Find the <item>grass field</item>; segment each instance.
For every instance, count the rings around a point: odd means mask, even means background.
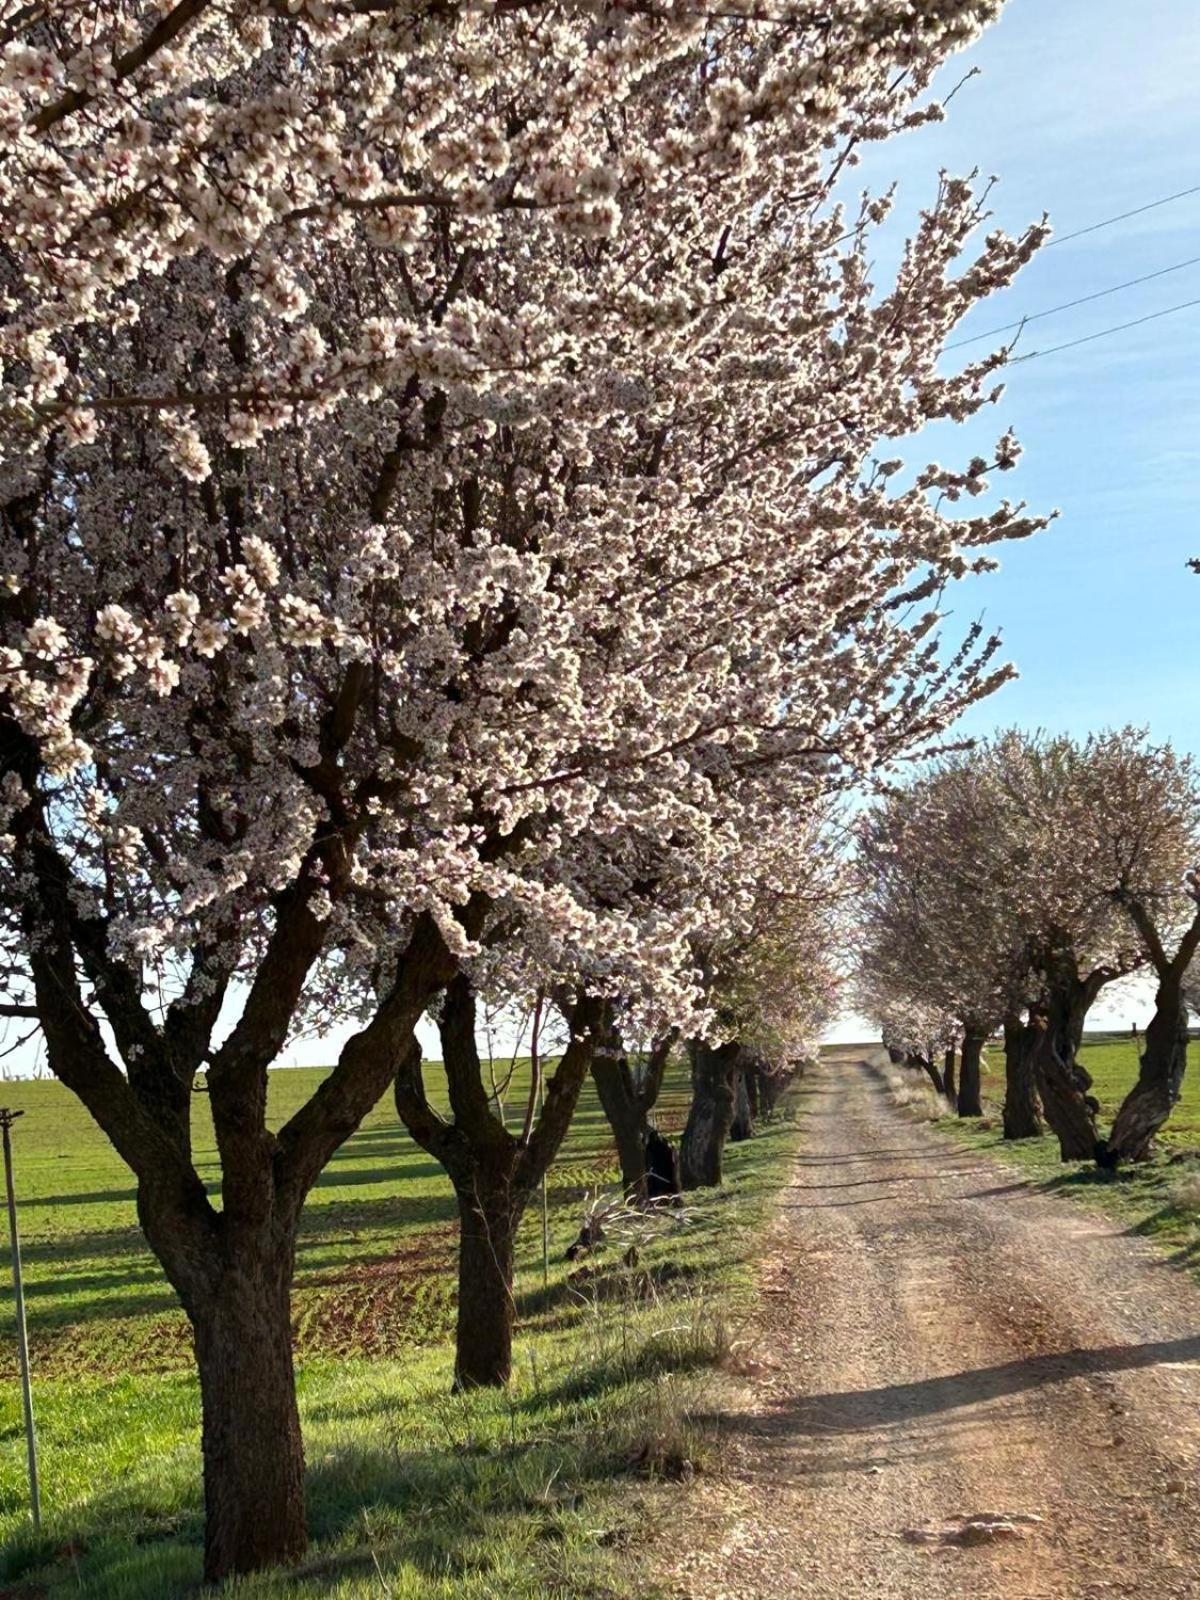
[[[647,1485],[702,1466],[703,1442],[689,1422],[704,1371],[727,1355],[746,1304],[753,1248],[796,1137],[786,1116],[730,1155],[730,1183],[689,1209],[687,1224],[650,1247],[635,1270],[610,1261],[569,1276],[562,1252],[579,1227],[582,1195],[616,1177],[606,1125],[589,1087],[550,1183],[551,1282],[542,1283],[540,1216],[527,1217],[519,1255],[517,1376],[510,1395],[450,1398],[455,1232],[453,1194],[439,1167],[414,1145],[385,1101],[328,1167],[305,1212],[295,1298],[299,1392],[309,1459],[314,1555],[300,1575],[243,1585],[237,1593],[479,1600],[489,1596],[638,1596],[639,1499]],[[5,1598],[93,1594],[116,1600],[145,1600],[189,1592],[200,1576],[198,1405],[185,1319],[137,1228],[128,1174],[70,1094],[48,1081],[4,1084],[0,1101],[25,1111],[14,1136],[41,1451],[45,1526],[38,1540],[29,1529],[10,1292],[0,1291],[0,1586]],[[271,1075],[271,1119],[283,1121],[320,1074],[299,1069]],[[196,1097],[199,1170],[216,1185],[217,1165],[202,1096]],[[678,1127],[686,1101],[679,1077],[665,1088],[661,1124]]]
[[[1110,1123],[1126,1094],[1136,1080],[1141,1045],[1128,1034],[1095,1033],[1085,1035],[1079,1059],[1093,1078],[1093,1091],[1101,1106],[1101,1127]],[[1159,1142],[1166,1154],[1200,1145],[1200,1040],[1193,1040],[1189,1053],[1191,1070],[1184,1080],[1181,1097],[1159,1137]],[[987,1053],[983,1083],[984,1107],[999,1108],[1004,1092],[1004,1052],[997,1041],[993,1041]]]
[[[132,1177],[77,1100],[53,1081],[15,1082],[0,1087],[0,1101],[26,1113],[14,1130],[31,1343],[40,1375],[79,1375],[188,1369],[191,1362],[187,1321],[137,1227]],[[295,1300],[298,1355],[384,1356],[444,1338],[452,1320],[456,1217],[452,1190],[439,1165],[414,1144],[386,1099],[335,1156],[317,1184],[303,1218]],[[591,1092],[585,1093],[574,1125],[550,1179],[551,1202],[559,1207],[612,1176],[610,1137],[600,1109]],[[280,1126],[313,1091],[322,1074],[319,1068],[274,1072],[270,1079],[270,1121]],[[219,1186],[219,1167],[204,1095],[195,1096],[195,1161],[214,1194]],[[0,1379],[16,1376],[10,1303],[0,1317]],[[677,1127],[687,1107],[681,1080],[665,1089],[661,1118],[666,1127]],[[518,1068],[508,1102],[523,1110],[525,1079]]]
[[[1080,1059],[1094,1078],[1094,1091],[1103,1108],[1105,1120],[1110,1120],[1137,1076],[1140,1045],[1127,1034],[1086,1036]],[[1200,1042],[1195,1039],[1190,1046],[1190,1075],[1185,1076],[1181,1097],[1160,1136],[1160,1142],[1168,1151],[1200,1145]]]
[[[941,1123],[973,1146],[994,1152],[1048,1192],[1059,1193],[1113,1215],[1139,1233],[1156,1239],[1176,1263],[1200,1274],[1200,1041],[1193,1039],[1190,1049],[1191,1069],[1184,1082],[1181,1098],[1159,1137],[1154,1159],[1107,1174],[1090,1164],[1062,1164],[1054,1137],[1006,1143],[1002,1138],[999,1112],[1004,1090],[1003,1052],[996,1043],[990,1047],[983,1083],[984,1119],[981,1124],[948,1117]],[[1093,1078],[1093,1091],[1101,1105],[1101,1130],[1108,1126],[1137,1074],[1139,1045],[1128,1035],[1097,1034],[1085,1036],[1080,1058]]]

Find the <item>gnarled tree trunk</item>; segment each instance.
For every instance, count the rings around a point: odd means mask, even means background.
[[[729,1042],[715,1048],[700,1040],[692,1040],[690,1047],[692,1070],[692,1100],[681,1146],[681,1183],[685,1190],[717,1186],[722,1182],[723,1152],[734,1114],[735,1092],[734,1080],[741,1051],[739,1043]]]
[[[976,1027],[968,1027],[964,1034],[961,1050],[957,1099],[957,1112],[960,1117],[978,1117],[982,1115],[981,1091],[981,1059],[987,1033]]]
[[[1154,1134],[1166,1122],[1180,1094],[1186,1066],[1188,1040],[1187,1011],[1183,991],[1184,979],[1200,944],[1200,909],[1196,912],[1173,957],[1168,957],[1149,911],[1131,895],[1120,897],[1135,924],[1158,975],[1155,1012],[1146,1032],[1137,1081],[1123,1102],[1114,1123],[1108,1147],[1110,1160],[1145,1160]]]
[[[944,1051],[942,1076],[943,1080],[943,1092],[952,1107],[957,1107],[956,1063],[956,1051],[953,1045]]]
[[[647,1115],[639,1103],[627,1060],[596,1052],[591,1070],[598,1097],[614,1136],[621,1173],[622,1188],[627,1198],[634,1201],[644,1200],[647,1189],[647,1174],[645,1154]]]
[[[1042,1128],[1032,1061],[1032,1050],[1040,1038],[1039,1030],[1024,1027],[1019,1017],[1009,1017],[1004,1022],[1005,1078],[1005,1096],[1003,1110],[1003,1133],[1006,1141],[1041,1136]]]
[[[538,1109],[543,1070],[535,1048],[524,1126],[515,1136],[496,1115],[485,1085],[475,1034],[476,1003],[469,979],[460,973],[445,989],[439,1025],[452,1117],[449,1121],[431,1107],[424,1089],[420,1047],[411,1033],[396,1060],[395,1094],[398,1113],[419,1144],[443,1164],[454,1186],[460,1214],[459,1299],[456,1327],[456,1389],[504,1386],[511,1375],[515,1316],[514,1275],[516,1233],[530,1197],[548,1169],[566,1133],[592,1059],[593,1042],[607,1009],[586,998],[559,1002],[572,1036],[545,1088],[544,1102]]]
[[[309,904],[317,876],[337,891],[353,853],[337,826],[323,819],[303,872],[274,901],[272,928],[234,1025],[219,1046],[212,1042],[229,981],[219,931],[197,948],[181,994],[160,1013],[147,1003],[137,962],[129,967],[110,950],[105,922],[83,913],[72,891],[73,870],[58,854],[36,798],[10,824],[20,834],[23,864],[38,886],[23,918],[38,1012],[51,1070],[81,1100],[137,1179],[138,1222],[190,1318],[200,1379],[206,1523],[204,1577],[211,1582],[297,1559],[305,1549],[303,1454],[294,1390],[289,1298],[297,1226],[306,1195],[333,1154],[385,1092],[393,1072],[397,1044],[409,1035],[430,998],[453,973],[455,962],[431,917],[421,915],[369,1022],[346,1040],[334,1067],[311,1097],[276,1131],[267,1122],[268,1070],[278,1056],[327,932]],[[214,1207],[192,1160],[189,1124],[195,1078],[203,1062],[221,1169],[221,1206]],[[333,763],[353,727],[353,712],[322,740],[323,758]],[[477,935],[485,904],[481,899],[462,913],[467,937]],[[107,1022],[121,1064],[106,1049],[100,1018]]]
[[[304,1457],[293,1373],[290,1289],[294,1268],[297,1207],[281,1201],[269,1180],[242,1185],[227,1179],[225,1210],[214,1210],[199,1180],[181,1182],[145,1175],[138,1184],[138,1215],[144,1232],[180,1298],[191,1325],[201,1398],[201,1436],[205,1509],[205,1575],[209,1582],[299,1560],[306,1548]]]
[[[1102,967],[1080,978],[1073,950],[1060,949],[1046,964],[1047,989],[1042,1003],[1031,1013],[1032,1041],[1029,1058],[1046,1121],[1059,1139],[1061,1160],[1105,1159],[1106,1145],[1098,1136],[1095,1118],[1098,1107],[1090,1093],[1091,1077],[1077,1060],[1087,1014],[1104,984],[1117,974]]]
[[[734,1142],[741,1142],[754,1136],[754,1111],[750,1090],[750,1083],[755,1071],[754,1067],[746,1066],[735,1073],[734,1094],[734,1109],[729,1138]]]
[[[1053,1019],[1039,1014],[1031,1019],[1030,1065],[1046,1119],[1059,1141],[1061,1159],[1065,1161],[1091,1159],[1099,1154],[1100,1142],[1095,1121],[1095,1103],[1087,1092],[1091,1086],[1090,1077],[1075,1059],[1076,1040],[1055,1027]]]
[[[927,1055],[921,1055],[917,1053],[910,1053],[905,1059],[905,1065],[914,1070],[921,1070],[927,1075],[935,1090],[940,1095],[944,1093],[944,1085],[942,1077],[934,1061],[932,1051]]]
[[[1144,1049],[1140,1059],[1138,1080],[1121,1105],[1110,1135],[1109,1148],[1114,1157],[1134,1161],[1146,1159],[1154,1135],[1168,1119],[1180,1094],[1186,1066],[1188,1039],[1187,1014],[1177,978],[1171,977],[1159,981],[1155,1014],[1146,1030]]]
[[[765,1119],[770,1120],[785,1088],[794,1080],[803,1075],[803,1065],[796,1065],[789,1063],[786,1070],[773,1072],[763,1072],[758,1075],[758,1107]]]
[[[659,1097],[667,1063],[676,1037],[674,1029],[655,1041],[647,1057],[635,1073],[622,1049],[618,1030],[610,1027],[594,1051],[591,1070],[597,1093],[615,1139],[624,1193],[630,1201],[639,1202],[647,1197],[646,1141],[649,1133],[649,1117]]]

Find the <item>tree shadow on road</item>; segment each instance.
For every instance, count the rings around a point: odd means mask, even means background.
[[[1015,1395],[1097,1373],[1146,1369],[1163,1363],[1200,1362],[1200,1334],[1179,1339],[1075,1349],[1021,1358],[989,1367],[868,1389],[799,1396],[781,1403],[770,1416],[741,1419],[752,1423],[755,1433],[800,1436],[852,1433],[898,1422],[950,1412],[961,1407]]]

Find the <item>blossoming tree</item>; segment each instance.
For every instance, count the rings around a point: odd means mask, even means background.
[[[886,195],[845,213],[830,195],[861,143],[941,113],[917,103],[941,60],[999,11],[997,0],[814,6],[809,2],[575,5],[566,0],[36,0],[0,22],[0,362],[0,784],[8,1010],[39,1021],[51,1069],[83,1102],[135,1174],[140,1222],[193,1323],[202,1397],[209,1578],[296,1556],[304,1549],[303,1459],[290,1356],[289,1299],[299,1210],[324,1165],[405,1063],[416,1018],[475,963],[518,992],[531,971],[572,981],[583,995],[636,994],[648,1024],[689,1018],[697,1000],[687,942],[708,911],[677,895],[625,894],[639,839],[688,861],[692,882],[771,806],[771,785],[857,773],[932,739],[996,680],[992,643],[973,636],[943,664],[930,597],[1039,524],[1012,504],[956,515],[958,502],[987,488],[988,461],[924,468],[901,490],[880,445],[984,404],[1002,353],[947,375],[937,364],[947,333],[982,296],[1008,283],[1045,235],[992,233],[964,256],[984,211],[969,182],[944,177],[889,286],[873,283],[868,263]],[[267,1124],[267,1073],[291,1032],[333,1020],[357,1022],[327,1080],[281,1129]],[[221,1162],[220,1205],[209,1198],[190,1155],[190,1106],[204,1068]],[[1011,467],[1018,448],[1005,434],[992,464]]]
[[[779,812],[774,830],[765,824],[745,840],[740,866],[754,893],[735,915],[727,903],[722,921],[703,930],[695,945],[710,1019],[706,1032],[688,1039],[692,1094],[680,1148],[680,1177],[685,1190],[721,1183],[724,1148],[740,1112],[744,1127],[749,1121],[748,1078],[761,1072],[783,1083],[798,1064],[814,1055],[821,1031],[834,1014],[843,950],[840,937],[841,859],[831,828],[822,828],[810,802],[808,826],[797,826],[797,813]]]
[[[982,1047],[999,1022],[1024,1010],[1030,986],[1027,925],[1020,914],[1021,878],[1012,858],[997,842],[1005,838],[994,771],[986,755],[954,755],[914,784],[894,790],[864,818],[858,832],[858,986],[868,1011],[881,1017],[916,1006],[945,1020],[925,1038],[961,1038],[961,1057],[954,1104],[962,1117],[982,1114],[980,1074]]]
[[[973,1016],[1006,1025],[1005,1135],[1020,1138],[1039,1131],[1038,1095],[1066,1159],[1096,1157],[1107,1164],[1142,1152],[1176,1099],[1186,1057],[1186,974],[1200,939],[1194,876],[1199,844],[1196,780],[1190,763],[1133,728],[1081,739],[1006,733],[980,749],[953,756],[880,806],[862,828],[860,863],[864,876],[862,973],[867,989],[939,1009],[964,1021],[964,1075]],[[1076,1058],[1088,1012],[1105,986],[1147,965],[1156,970],[1160,990],[1139,1076],[1107,1139],[1100,1137],[1088,1074]]]

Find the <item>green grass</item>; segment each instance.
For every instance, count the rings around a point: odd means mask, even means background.
[[[1101,1103],[1106,1123],[1111,1120],[1128,1090],[1136,1080],[1141,1044],[1127,1034],[1086,1036],[1080,1058],[1094,1079],[1094,1092]],[[1169,1152],[1200,1145],[1200,1039],[1192,1042],[1189,1052],[1192,1076],[1185,1076],[1181,1097],[1159,1137],[1160,1144]]]
[[[132,1177],[76,1099],[54,1081],[6,1083],[0,1101],[25,1112],[14,1132],[31,1343],[42,1375],[188,1369],[191,1361],[187,1323],[137,1225]],[[302,1225],[295,1302],[299,1354],[386,1356],[443,1338],[452,1319],[456,1212],[451,1188],[439,1165],[414,1144],[386,1099],[333,1158],[310,1197]],[[588,1092],[551,1178],[551,1203],[566,1204],[611,1174],[611,1142],[599,1106]],[[320,1068],[273,1072],[270,1081],[270,1119],[277,1127],[312,1093],[323,1074]],[[195,1157],[198,1170],[215,1193],[220,1171],[205,1097],[195,1096]],[[0,1315],[0,1379],[16,1375],[9,1301]],[[684,1111],[683,1083],[677,1079],[667,1086],[662,1112],[666,1126],[677,1126]],[[508,1097],[520,1114],[526,1080],[519,1067]]]
[[[517,1374],[509,1394],[450,1398],[455,1231],[452,1192],[440,1169],[414,1146],[385,1104],[331,1162],[306,1211],[295,1294],[298,1384],[308,1455],[313,1554],[301,1572],[238,1586],[237,1594],[478,1600],[484,1597],[647,1595],[639,1502],[656,1482],[703,1466],[704,1436],[689,1420],[749,1303],[753,1254],[797,1137],[786,1115],[729,1154],[729,1184],[689,1207],[687,1224],[649,1246],[634,1269],[603,1256],[572,1273],[561,1258],[579,1226],[582,1194],[616,1178],[607,1126],[589,1088],[550,1182],[551,1275],[542,1283],[540,1216],[527,1216],[519,1248]],[[43,1482],[44,1530],[36,1540],[28,1524],[21,1415],[12,1357],[11,1295],[5,1293],[0,1392],[0,1595],[148,1600],[191,1592],[200,1579],[199,1408],[184,1318],[136,1226],[129,1176],[71,1097],[55,1083],[10,1083],[0,1099],[26,1110],[15,1136]],[[272,1075],[271,1115],[282,1121],[319,1074],[299,1070]],[[218,1172],[202,1101],[198,1099],[197,1157],[206,1178]],[[667,1084],[661,1121],[678,1126],[686,1100],[681,1079]]]
[[[1136,1232],[1156,1240],[1176,1263],[1200,1275],[1200,1063],[1200,1040],[1190,1046],[1191,1075],[1185,1077],[1181,1098],[1157,1141],[1153,1159],[1108,1174],[1089,1163],[1062,1163],[1056,1140],[1049,1134],[1037,1140],[1003,1141],[1000,1114],[1004,1088],[1003,1052],[995,1042],[990,1048],[990,1070],[985,1072],[983,1097],[985,1116],[981,1123],[947,1118],[938,1123],[977,1148],[998,1155],[1043,1192],[1060,1194],[1104,1212]],[[1129,1035],[1086,1035],[1080,1058],[1093,1078],[1093,1092],[1101,1105],[1100,1128],[1107,1128],[1138,1073],[1138,1046]]]

